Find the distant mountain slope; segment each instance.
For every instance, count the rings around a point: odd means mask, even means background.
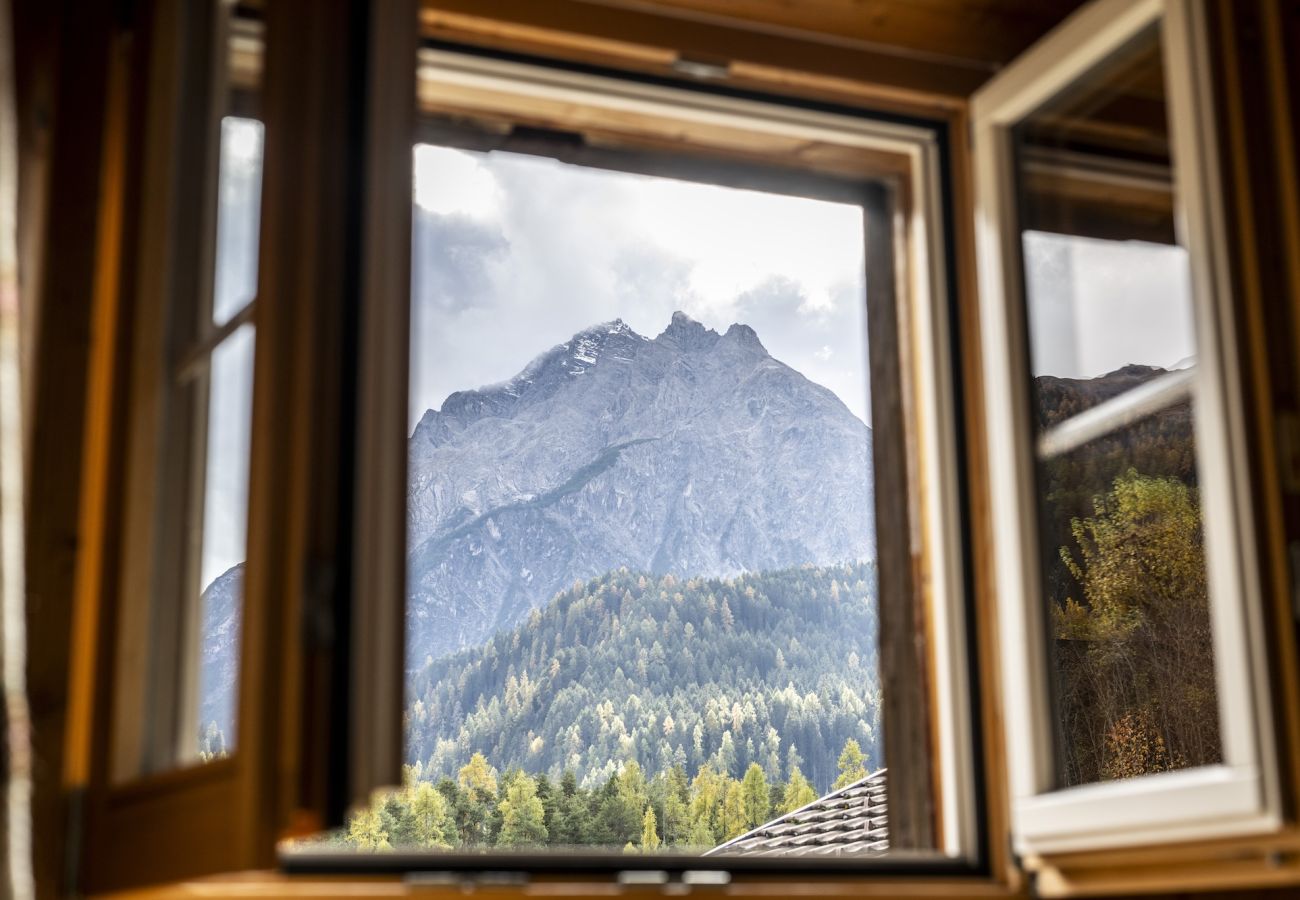
[[[219,731],[219,742],[230,748],[235,737],[236,697],[239,660],[238,648],[241,625],[245,565],[241,562],[216,578],[204,591],[200,600],[201,629],[200,634],[199,699],[198,723],[201,735],[215,722]],[[218,745],[211,750],[222,749]]]
[[[577,579],[590,578],[620,567],[680,576],[729,575],[811,563],[823,565],[874,558],[874,518],[869,429],[832,393],[770,356],[752,329],[737,323],[720,335],[678,312],[666,330],[651,341],[617,321],[595,326],[541,355],[508,383],[450,395],[439,410],[426,412],[409,440],[408,658],[414,664],[484,642],[498,629],[513,625]]]
[[[568,768],[589,784],[602,783],[621,761],[634,759],[650,773],[681,763],[692,774],[707,760],[738,777],[755,761],[774,779],[788,778],[792,749],[801,768],[819,792],[827,790],[837,774],[835,758],[849,736],[858,739],[874,765],[879,765],[879,685],[876,662],[878,628],[874,564],[848,566],[799,568],[723,579],[656,577],[621,569],[576,586],[484,645],[425,666],[411,684],[407,748],[408,762],[420,762],[424,778],[452,775],[478,750],[497,765],[559,775]]]

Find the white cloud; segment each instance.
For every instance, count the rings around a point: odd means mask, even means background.
[[[478,237],[458,241],[464,255],[439,260],[439,264],[462,266],[474,277],[449,276],[425,280],[458,285],[464,296],[417,295],[414,311],[411,423],[452,392],[508,379],[539,353],[594,323],[620,317],[643,335],[658,335],[677,308],[719,331],[738,320],[752,325],[773,355],[836,392],[855,413],[866,420],[863,229],[860,207],[595,169],[513,154],[477,154],[422,146],[416,153],[417,203],[438,213],[454,213],[481,223]]]

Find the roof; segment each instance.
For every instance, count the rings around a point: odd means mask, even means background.
[[[886,769],[882,768],[860,780],[825,795],[810,803],[713,848],[704,855],[775,856],[805,855],[810,856],[829,856],[877,854],[888,850]]]

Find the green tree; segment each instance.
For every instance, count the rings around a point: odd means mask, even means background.
[[[690,815],[691,819],[690,842],[692,846],[711,846],[718,843],[721,833],[721,806],[725,791],[725,779],[717,774],[713,768],[707,763],[700,767],[691,787]]]
[[[1070,597],[1054,611],[1060,702],[1065,730],[1066,782],[1073,783],[1125,777],[1220,761],[1221,751],[1200,507],[1196,489],[1175,477],[1149,477],[1130,469],[1115,479],[1109,492],[1093,498],[1093,515],[1070,523],[1074,546],[1061,548],[1061,558],[1082,593],[1082,602]]]
[[[756,763],[751,763],[746,772],[741,784],[743,816],[747,830],[753,829],[766,822],[769,817],[769,790],[765,775],[761,767]]]
[[[817,799],[817,794],[797,766],[792,772],[789,781],[786,786],[782,804],[778,811],[783,814],[788,813],[800,808]]]
[[[392,850],[388,833],[383,826],[381,812],[382,802],[376,802],[354,814],[349,823],[347,842],[360,850],[367,851]]]
[[[414,824],[413,828],[415,841],[418,846],[429,848],[449,848],[453,846],[456,834],[451,810],[446,798],[430,782],[420,782],[409,788],[409,807]]]
[[[838,790],[866,777],[868,773],[865,766],[865,759],[857,740],[853,738],[848,738],[838,759],[837,764],[840,773],[832,788]]]
[[[498,779],[495,770],[490,766],[482,753],[475,752],[467,764],[460,769],[457,780],[463,802],[457,810],[457,823],[462,842],[468,845],[487,843],[490,836],[490,821],[497,802]]]
[[[727,779],[722,804],[722,840],[729,840],[744,833],[749,830],[745,813],[743,791],[741,783],[733,779]]]
[[[661,842],[656,825],[656,819],[652,808],[647,805],[643,818],[641,841],[642,852],[654,852],[660,847]]]
[[[534,780],[526,774],[520,773],[512,778],[500,803],[502,823],[497,843],[503,846],[540,845],[546,841],[547,833],[543,804],[538,797]]]

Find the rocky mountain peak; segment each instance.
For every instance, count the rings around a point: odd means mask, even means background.
[[[427,415],[412,440],[408,522],[409,652],[412,666],[483,641],[517,622],[574,582],[622,567],[683,577],[726,576],[808,564],[835,564],[874,559],[874,513],[869,430],[833,393],[768,355],[754,329],[737,322],[721,335],[679,310],[662,333],[650,341],[619,320],[593,325],[540,355],[508,383],[452,395],[438,414]]]
[[[696,352],[710,349],[715,346],[720,337],[716,331],[708,328],[681,310],[673,312],[670,324],[656,339],[657,342],[667,344],[688,352]]]

